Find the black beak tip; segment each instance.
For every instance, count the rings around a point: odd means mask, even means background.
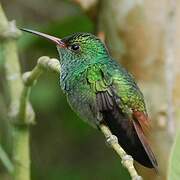
[[[26,29],[24,28],[17,28],[20,30],[24,31]]]
[[[22,31],[26,31],[26,28],[17,28]]]

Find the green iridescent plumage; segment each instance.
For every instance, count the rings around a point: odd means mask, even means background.
[[[125,110],[128,108],[137,110],[146,113],[146,110],[143,96],[135,82],[132,76],[122,67],[113,60],[110,56],[103,43],[96,37],[90,34],[86,33],[79,34],[76,34],[61,40],[68,44],[69,47],[74,44],[78,44],[81,48],[76,52],[70,49],[66,49],[58,48],[60,53],[62,69],[61,78],[61,85],[64,90],[68,92],[68,88],[73,92],[77,85],[78,90],[79,89],[84,87],[83,92],[80,93],[87,93],[86,97],[90,95],[86,92],[88,92],[85,87],[92,91],[91,96],[95,96],[97,92],[109,90],[107,89],[112,85],[116,90],[117,95],[121,98],[122,102],[121,103],[121,108]]]
[[[143,96],[136,83],[133,77],[120,65],[116,61],[112,59],[105,46],[97,37],[89,33],[76,33],[70,36],[61,39],[31,30],[23,29],[28,32],[42,36],[56,43],[60,58],[61,71],[60,80],[60,84],[67,97],[69,103],[74,111],[78,113],[82,119],[86,120],[94,126],[99,126],[100,123],[104,123],[109,127],[113,134],[117,136],[119,143],[128,154],[132,155],[135,160],[147,167],[157,169],[157,162],[144,134],[145,130],[148,126],[149,122]]]

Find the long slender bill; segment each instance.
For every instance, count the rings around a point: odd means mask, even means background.
[[[40,36],[49,40],[55,43],[61,47],[64,48],[66,47],[66,44],[65,43],[61,41],[61,39],[47,34],[40,32],[28,29],[24,28],[20,28],[20,30],[30,33]]]

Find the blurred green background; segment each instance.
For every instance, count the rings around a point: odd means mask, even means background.
[[[105,143],[105,138],[98,130],[91,127],[78,118],[76,114],[72,111],[66,101],[66,99],[61,90],[59,84],[59,78],[56,74],[46,73],[39,80],[32,90],[30,99],[36,114],[36,124],[31,127],[31,156],[32,180],[92,180],[126,180],[130,179],[126,171],[122,166],[119,158]],[[61,37],[63,37],[74,32],[82,31],[95,33],[95,28],[94,22],[86,16],[79,6],[72,2],[67,0],[33,0],[29,1],[19,0],[9,1],[5,0],[1,0],[4,9],[9,20],[16,19],[18,27],[24,27],[40,31]],[[18,42],[20,59],[23,72],[30,70],[35,66],[38,57],[45,55],[52,57],[58,58],[56,47],[47,41],[29,34],[24,33]],[[2,115],[6,110],[1,109],[1,118],[0,116],[1,126],[0,139],[7,152],[11,153],[11,137],[6,136],[8,130],[5,116]],[[0,179],[4,180],[9,178],[6,171],[0,161]],[[7,88],[2,77],[0,77],[0,89],[5,93]],[[2,58],[0,58],[0,64],[2,64]],[[6,96],[1,99],[9,99]],[[0,72],[4,73],[1,67]],[[1,100],[0,107],[2,102]]]

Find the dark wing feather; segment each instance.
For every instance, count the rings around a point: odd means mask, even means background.
[[[101,91],[103,92],[99,92],[96,94],[97,104],[98,102],[98,107],[100,112],[103,111],[107,111],[113,109],[113,100],[111,96],[109,95],[108,91]]]

